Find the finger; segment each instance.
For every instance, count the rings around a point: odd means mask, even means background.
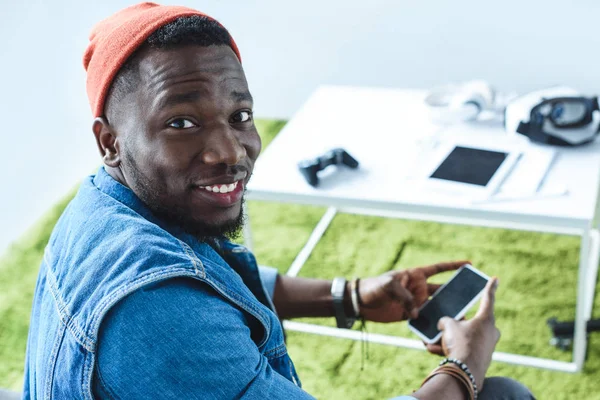
[[[427,284],[427,288],[429,296],[433,295],[441,286],[440,284]]]
[[[409,280],[409,275],[407,274],[402,274],[401,278],[400,279],[400,284],[404,287],[406,288],[408,286]]]
[[[448,317],[443,317],[438,321],[437,328],[441,331],[443,331],[451,328],[455,326],[457,322],[452,318]]]
[[[443,356],[444,356],[444,354],[442,346],[438,344],[425,344],[426,349],[431,353],[436,355]]]
[[[444,262],[420,268],[423,273],[427,278],[442,272],[450,271],[455,270],[466,264],[471,263],[468,261],[455,261],[453,262]]]
[[[402,304],[407,315],[411,318],[416,318],[418,315],[418,311],[414,303],[414,297],[408,289],[407,289],[398,282],[392,286],[392,292],[391,294],[394,299]]]
[[[492,277],[488,282],[484,290],[484,293],[480,305],[479,309],[476,314],[474,318],[483,319],[489,319],[494,317],[494,313],[495,293],[498,286],[498,280],[496,277]]]

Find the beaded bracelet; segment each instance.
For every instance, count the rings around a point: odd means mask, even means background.
[[[468,396],[467,399],[470,400],[475,400],[475,393],[472,385],[466,373],[456,365],[452,364],[446,364],[438,367],[431,372],[422,383],[421,386],[425,385],[427,382],[436,376],[442,374],[451,376],[454,378],[462,385]]]
[[[439,365],[442,366],[449,363],[455,364],[463,370],[469,378],[471,382],[473,388],[474,396],[474,400],[477,400],[478,395],[478,391],[474,376],[472,374],[468,367],[465,363],[458,359],[454,358],[446,358],[441,361]]]

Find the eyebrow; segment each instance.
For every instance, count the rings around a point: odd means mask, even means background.
[[[172,107],[179,104],[183,104],[197,101],[201,98],[201,94],[198,90],[185,93],[177,94],[173,94],[167,97],[162,98],[159,103],[159,108],[161,109],[167,107]]]
[[[159,108],[172,107],[179,104],[184,104],[197,101],[203,96],[199,91],[192,91],[186,93],[174,94],[160,100]],[[241,92],[235,90],[230,93],[230,96],[238,102],[243,102],[245,101],[253,103],[253,98],[249,91],[245,91]]]
[[[253,102],[253,98],[249,91],[239,92],[235,90],[231,92],[231,97],[233,97],[236,101],[241,102],[245,101],[252,102]]]

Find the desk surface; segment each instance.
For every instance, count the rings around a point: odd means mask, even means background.
[[[290,202],[348,208],[399,211],[536,224],[585,229],[594,217],[600,180],[600,141],[580,148],[558,149],[558,154],[545,180],[544,185],[562,184],[568,188],[568,194],[560,197],[474,204],[462,197],[445,194],[420,184],[414,173],[418,169],[424,146],[434,138],[444,138],[442,128],[432,123],[423,104],[424,91],[368,88],[323,86],[317,90],[278,135],[258,160],[248,190],[248,199]],[[322,178],[318,189],[307,184],[297,169],[297,161],[320,155],[334,147],[343,147],[361,163],[359,170],[338,169]],[[505,134],[500,124],[479,122],[452,128],[453,132],[461,131],[462,140],[483,141],[509,140],[529,147],[527,139]]]

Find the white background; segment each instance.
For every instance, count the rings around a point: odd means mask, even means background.
[[[523,92],[560,83],[570,85],[588,94],[599,93],[600,37],[600,2],[591,0],[531,1],[522,0],[486,1],[404,1],[398,0],[340,1],[183,0],[169,3],[195,7],[219,19],[230,31],[238,43],[254,97],[257,116],[289,118],[318,85],[322,83],[421,88],[453,81],[481,78],[489,80],[500,90]],[[0,223],[0,252],[86,175],[93,172],[100,162],[91,131],[91,116],[85,92],[85,76],[81,60],[89,31],[96,22],[133,2],[120,0],[89,1],[59,0],[0,0]],[[350,110],[338,118],[352,118],[352,114],[361,110]]]

